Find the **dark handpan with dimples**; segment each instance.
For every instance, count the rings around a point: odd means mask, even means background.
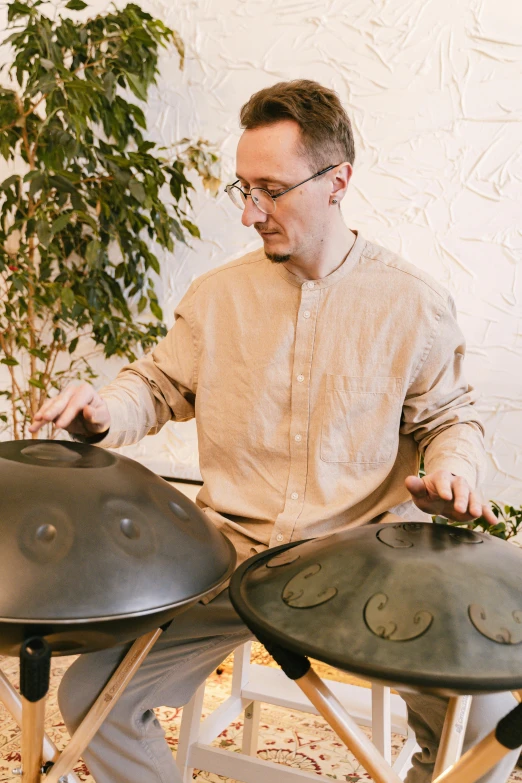
[[[401,524],[372,524],[317,540],[287,545],[256,555],[241,566],[233,577],[230,590],[234,607],[253,631],[292,651],[316,658],[368,679],[447,695],[522,689],[522,552],[517,546],[474,531],[435,524],[405,523]]]
[[[130,640],[161,625],[229,578],[236,560],[232,546],[194,503],[139,463],[93,446],[67,442],[33,441],[0,442],[0,654],[16,654],[23,639],[36,635],[46,639],[55,655],[87,652]]]

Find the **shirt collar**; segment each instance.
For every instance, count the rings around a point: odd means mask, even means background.
[[[358,231],[351,229],[356,236],[355,242],[341,266],[324,278],[313,280],[315,289],[326,288],[338,282],[348,274],[358,262],[366,243]],[[308,281],[304,280],[288,270],[284,264],[274,264],[279,274],[292,285],[301,288],[305,287]]]

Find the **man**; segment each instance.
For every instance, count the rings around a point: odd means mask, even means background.
[[[101,446],[118,447],[158,431],[167,420],[197,419],[203,486],[197,501],[215,524],[234,542],[240,561],[254,553],[287,541],[320,536],[375,520],[429,519],[422,511],[464,521],[484,514],[492,523],[496,520],[478,492],[484,464],[483,432],[473,407],[475,396],[463,377],[464,339],[456,323],[454,305],[448,293],[424,273],[346,227],[339,208],[351,180],[354,149],[351,124],[335,93],[310,80],[277,84],[254,95],[241,111],[242,134],[237,151],[237,180],[226,191],[242,212],[243,225],[255,227],[263,241],[263,248],[196,279],[177,308],[175,326],[151,354],[124,369],[115,382],[98,393],[87,384],[69,387],[39,410],[32,431],[51,421],[80,437],[94,436]],[[84,755],[96,783],[147,783],[179,780],[172,757],[152,710],[159,705],[183,706],[198,686],[231,650],[250,636],[232,608],[226,590],[181,615],[164,634]],[[61,686],[60,703],[67,726],[73,730],[123,655],[122,648],[82,656],[68,671]],[[408,695],[409,716],[422,750],[407,778],[408,783],[429,782],[446,707],[441,698]],[[515,704],[512,695],[474,699],[468,742],[485,733]],[[513,753],[483,781],[505,783],[515,760]],[[419,452],[424,454],[426,477],[417,478]]]

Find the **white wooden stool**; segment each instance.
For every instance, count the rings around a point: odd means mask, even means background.
[[[318,775],[257,758],[257,748],[260,708],[261,703],[268,703],[304,712],[318,714],[299,688],[281,670],[251,663],[251,641],[235,650],[231,694],[225,702],[201,722],[205,683],[196,691],[192,699],[183,709],[177,756],[177,762],[181,772],[183,783],[192,783],[193,768],[221,775],[247,783],[266,783],[267,775],[272,771],[279,783],[295,783],[299,780],[317,783]],[[400,696],[390,693],[389,687],[374,685],[370,688],[329,681],[328,686],[358,724],[372,727],[373,742],[386,759],[391,762],[391,732],[408,737],[393,767],[402,779],[411,766],[411,757],[418,748],[413,734],[408,726],[406,706]],[[212,742],[243,710],[245,714],[241,754],[211,746]]]

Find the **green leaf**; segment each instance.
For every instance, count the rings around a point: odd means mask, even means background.
[[[51,231],[53,235],[63,230],[70,220],[72,216],[71,212],[61,214],[52,224]]]
[[[142,204],[146,198],[146,193],[143,184],[134,179],[130,181],[129,187],[130,191],[134,198]]]
[[[72,10],[80,11],[85,9],[86,8],[88,4],[82,0],[70,0],[68,1],[70,2],[66,3],[65,8]]]
[[[61,299],[64,304],[67,308],[71,308],[75,303],[75,299],[73,291],[68,287],[62,289],[61,294]]]
[[[0,358],[0,363],[1,363],[8,366],[17,366],[19,363],[15,358],[11,357],[6,357],[1,359]]]
[[[53,61],[46,58],[41,58],[40,61],[41,65],[48,71],[49,71],[55,67],[55,65]]]
[[[36,224],[36,232],[40,243],[46,248],[51,238],[51,229],[47,221],[42,220],[38,220]]]
[[[40,389],[45,390],[45,386],[41,380],[30,378],[28,382],[32,386]]]
[[[183,219],[182,224],[189,232],[193,236],[197,238],[201,239],[199,228],[197,226],[187,219]]]
[[[162,320],[163,319],[163,315],[162,310],[157,301],[153,300],[150,300],[150,309],[153,314],[158,320]]]
[[[147,99],[147,87],[144,81],[133,74],[127,72],[126,76],[129,86],[133,93],[141,100],[146,101]]]
[[[97,240],[91,240],[87,245],[85,253],[85,258],[88,264],[94,266],[98,259],[101,246],[100,242]]]
[[[141,296],[139,301],[138,304],[138,312],[139,314],[143,312],[143,311],[146,307],[148,302],[147,297],[143,296]]]
[[[14,20],[17,16],[23,16],[32,15],[32,11],[31,7],[24,3],[16,1],[9,4],[8,11],[8,21],[10,22]]]
[[[76,349],[79,341],[79,337],[78,336],[73,339],[69,345],[68,350],[69,354],[73,354]]]

